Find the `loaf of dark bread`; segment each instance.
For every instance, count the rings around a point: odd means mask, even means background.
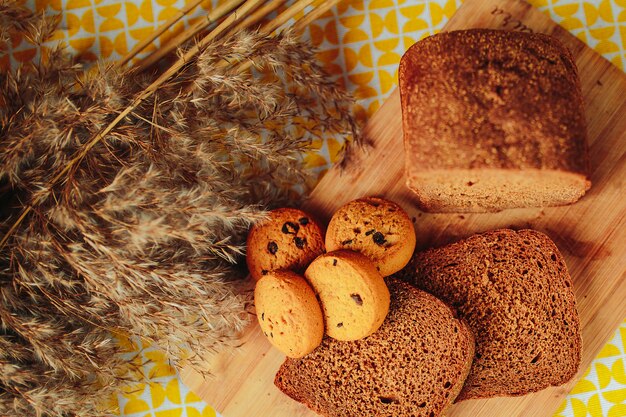
[[[434,212],[473,212],[496,211],[508,208],[554,206],[574,203],[590,188],[585,116],[580,83],[572,55],[557,39],[546,35],[483,29],[472,29],[437,34],[416,43],[402,57],[399,69],[399,88],[401,97],[406,163],[407,186],[417,194],[417,202],[422,210]]]
[[[328,417],[392,416],[397,417],[439,417],[453,401],[459,392],[468,373],[474,353],[474,339],[466,323],[456,318],[451,309],[435,297],[394,278],[387,281],[391,295],[390,311],[381,327],[373,334],[363,339],[348,342],[325,338],[320,347],[301,359],[287,359],[280,368],[275,378],[275,385],[291,398],[303,403],[316,412]]]
[[[457,400],[498,396],[517,396],[566,383],[576,374],[580,362],[582,345],[579,322],[571,280],[564,261],[555,244],[545,234],[532,230],[515,231],[504,229],[472,236],[467,239],[447,246],[418,253],[414,259],[414,274],[404,275],[411,283],[443,300],[458,311],[459,316],[467,321],[476,339],[475,356],[470,373]]]

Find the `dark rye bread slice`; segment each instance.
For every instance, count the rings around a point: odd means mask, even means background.
[[[458,311],[459,316],[467,321],[476,338],[476,351],[471,371],[457,400],[498,396],[516,396],[567,383],[576,373],[580,364],[582,343],[578,315],[570,277],[563,258],[555,244],[545,234],[532,230],[515,231],[504,229],[476,235],[451,245],[415,254],[414,273],[404,275],[411,283],[443,300]]]
[[[451,404],[461,388],[469,370],[474,352],[474,337],[465,323],[454,316],[453,311],[442,302],[431,295],[395,278],[389,278],[387,282],[391,296],[390,310],[382,326],[373,334],[363,339],[348,342],[325,338],[320,347],[301,359],[287,359],[280,368],[275,378],[275,385],[291,398],[303,403],[316,412],[328,417],[392,416],[397,417],[438,417]]]
[[[421,209],[433,212],[485,212],[517,207],[539,207],[569,204],[579,199],[591,185],[588,179],[589,166],[584,106],[578,74],[572,55],[557,39],[543,34],[481,29],[472,29],[440,33],[417,42],[403,55],[399,68],[399,87],[402,108],[407,184],[416,194]]]

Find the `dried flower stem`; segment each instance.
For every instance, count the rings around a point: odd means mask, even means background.
[[[185,5],[177,14],[161,25],[152,33],[143,40],[135,45],[123,58],[116,63],[117,66],[121,67],[126,64],[147,47],[156,39],[199,5],[205,0],[193,0],[193,1]],[[233,4],[232,8],[236,7],[236,3],[240,3],[244,0],[235,1],[229,2]],[[231,11],[224,8],[225,12]],[[222,17],[220,16],[216,18]]]
[[[32,206],[28,205],[30,206],[25,207],[23,211],[21,212],[19,216],[14,222],[10,228],[3,237],[0,241],[0,249],[4,248],[5,245],[10,237],[16,230],[23,221],[28,214],[32,211]]]
[[[80,162],[93,146],[99,142],[122,120],[127,116],[143,101],[153,95],[156,90],[179,71],[189,62],[209,43],[223,33],[233,24],[239,21],[250,11],[258,6],[263,0],[247,0],[237,11],[229,16],[181,57],[167,70],[137,96],[134,101],[100,132],[92,138],[63,169],[53,176],[47,188],[48,190],[53,187],[66,176],[76,164]],[[262,33],[271,33],[296,15],[315,0],[300,0],[267,24],[261,29]],[[0,241],[0,249],[5,246],[9,238],[32,210],[32,206],[26,206],[7,232]],[[337,0],[328,0],[320,6],[327,10],[339,1]],[[240,64],[238,71],[244,71],[251,67],[252,63],[248,61]],[[145,68],[148,63],[153,64],[151,60],[142,62],[138,69]],[[240,0],[233,0],[232,2],[228,2],[229,6],[234,3]],[[40,204],[41,200],[35,200],[33,204]],[[46,193],[42,193],[40,198],[45,198]],[[149,58],[155,57],[154,53]],[[158,51],[164,51],[164,47]],[[299,25],[300,30],[304,27]],[[212,19],[207,16],[207,20]]]
[[[295,22],[294,26],[294,30],[298,32],[303,31],[307,27],[314,21],[320,17],[334,6],[342,0],[326,0],[320,4],[313,10],[302,18]]]
[[[305,9],[308,5],[312,4],[316,0],[297,0],[293,5],[273,19],[261,28],[261,33],[265,34],[269,34],[287,22],[294,17],[299,13]]]
[[[297,4],[296,7],[289,8],[276,18],[269,22],[260,29],[260,33],[269,35],[283,24],[293,18],[298,13],[304,9],[307,5],[313,2],[312,0],[304,0]],[[295,23],[293,29],[297,33],[302,32],[309,24],[322,15],[341,0],[326,0],[317,7]],[[243,72],[249,70],[253,65],[252,61],[239,62],[235,72]],[[221,66],[225,67],[229,64],[226,62],[222,62]]]
[[[235,26],[229,33],[235,33],[239,31],[247,28],[251,28],[252,26],[260,21],[270,13],[277,9],[281,4],[285,3],[286,0],[269,0],[265,5],[261,7],[252,14]]]
[[[138,71],[143,71],[149,68],[165,56],[173,51],[182,44],[206,28],[211,23],[216,20],[207,17],[207,21],[203,20],[198,21],[189,28],[182,32],[138,64]],[[316,0],[297,0],[294,4],[274,19],[267,23],[261,30],[262,33],[270,33],[280,27]],[[255,12],[246,18],[240,21],[229,33],[234,33],[239,30],[250,27],[277,8],[285,0],[272,0],[261,7]],[[321,7],[327,6],[322,3]],[[339,1],[336,0],[334,4]]]
[[[237,11],[230,15],[229,18],[234,16],[233,20],[229,20],[230,24],[236,20],[241,20],[242,17],[261,2],[256,0],[252,2],[249,0],[242,6],[240,6],[245,0],[230,0],[225,3],[217,7],[207,14],[205,18],[199,20],[193,24],[186,30],[171,39],[164,45],[163,45],[150,55],[144,59],[136,66],[140,72],[152,66],[162,58],[172,52],[177,48],[210,25],[214,23],[231,11],[236,7],[240,7]]]

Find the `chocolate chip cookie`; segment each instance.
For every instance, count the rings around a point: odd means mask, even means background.
[[[302,273],[310,262],[325,251],[323,231],[317,222],[308,214],[301,210],[290,208],[280,208],[270,212],[268,218],[253,226],[248,236],[246,261],[251,275],[256,281],[271,271],[282,269],[287,269]]]
[[[367,197],[351,201],[337,210],[329,223],[325,241],[328,252],[340,249],[347,249],[360,252],[372,260],[383,276],[388,276],[402,269],[409,261],[416,246],[416,237],[412,222],[408,215],[398,204],[384,199],[373,197]]]
[[[313,351],[321,343],[324,333],[324,323],[321,308],[313,290],[303,277],[291,271],[271,271],[259,280],[256,285],[254,294],[257,317],[261,329],[272,345],[289,357],[296,358],[302,357]]]
[[[305,277],[313,288],[321,304],[325,322],[326,332],[330,337],[340,340],[348,341],[361,339],[375,332],[383,322],[389,310],[390,300],[390,294],[383,277],[377,270],[373,262],[365,256],[357,252],[341,250],[322,255],[314,260],[305,272]]]

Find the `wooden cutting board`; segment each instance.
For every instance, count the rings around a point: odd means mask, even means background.
[[[399,203],[414,217],[419,248],[443,244],[479,232],[502,227],[530,227],[547,233],[557,244],[564,255],[572,277],[581,321],[584,345],[580,376],[626,316],[626,226],[625,222],[626,206],[626,75],[537,10],[521,0],[467,0],[443,29],[488,28],[535,31],[554,35],[570,48],[576,58],[586,102],[592,170],[592,188],[586,196],[574,205],[555,208],[510,210],[494,214],[425,214],[416,209],[411,192],[405,187],[400,102],[397,90],[369,121],[364,132],[373,148],[358,152],[344,173],[335,167],[323,178],[306,203],[306,208],[327,222],[335,209],[349,200],[367,195],[385,196]],[[183,380],[189,387],[226,417],[272,416],[277,417],[316,416],[311,411],[280,393],[273,385],[273,378],[284,357],[267,342],[254,322],[246,332],[243,345],[232,354],[219,356],[206,364],[213,370],[214,377],[206,381],[189,370],[183,371]],[[576,381],[522,397],[466,401],[453,406],[448,413],[449,417],[514,416],[552,416]]]

